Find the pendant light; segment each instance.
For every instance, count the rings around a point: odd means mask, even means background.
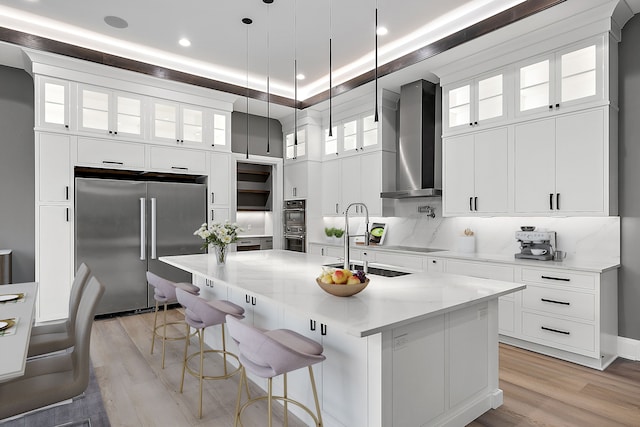
[[[249,18],[243,18],[242,23],[246,24],[246,159],[249,159],[249,26],[253,21]]]
[[[293,19],[294,26],[294,87],[294,147],[297,147],[298,143],[297,138],[298,123],[297,116],[298,105],[297,94],[298,85],[297,84],[297,78],[298,74],[297,69],[297,0],[294,0],[294,21]],[[294,160],[297,156],[297,148],[294,148]]]
[[[332,0],[330,0],[329,3],[329,36],[329,131],[328,136],[331,137],[333,136],[332,131],[332,93],[333,89],[332,80],[332,34],[333,36],[332,27]]]
[[[375,99],[375,107],[374,122],[378,123],[378,4],[376,0],[375,17],[375,26],[374,30],[375,38],[375,95],[374,93]]]
[[[270,20],[269,5],[275,1],[273,0],[262,0],[267,6],[267,78],[266,82],[267,102],[267,140],[266,153],[270,153]]]

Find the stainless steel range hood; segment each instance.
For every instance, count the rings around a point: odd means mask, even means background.
[[[435,120],[441,111],[440,105],[437,99],[439,94],[435,84],[424,80],[420,80],[401,86],[399,126],[399,137],[397,150],[396,181],[396,191],[380,193],[381,198],[390,198],[397,199],[413,197],[432,197],[441,195],[441,155],[440,120]]]

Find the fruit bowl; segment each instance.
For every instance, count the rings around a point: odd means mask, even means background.
[[[363,282],[359,284],[329,284],[322,282],[318,277],[316,279],[317,284],[326,292],[332,295],[342,297],[346,297],[354,295],[360,292],[365,289],[369,282],[368,278]]]

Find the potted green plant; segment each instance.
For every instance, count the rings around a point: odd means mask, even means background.
[[[333,234],[334,238],[337,243],[341,243],[344,234],[344,230],[340,228],[334,228]]]
[[[326,241],[329,242],[333,242],[334,240],[334,232],[335,228],[331,227],[325,227],[324,229]]]

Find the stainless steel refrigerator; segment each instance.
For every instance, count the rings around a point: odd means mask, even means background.
[[[206,219],[206,184],[175,182],[161,182],[92,178],[75,178],[75,195],[76,214],[75,223],[75,263],[77,268],[84,261],[91,269],[93,273],[104,285],[106,290],[99,304],[97,314],[105,314],[137,310],[153,306],[153,289],[148,286],[146,279],[147,270],[173,281],[191,281],[191,275],[157,260],[159,256],[201,253],[202,239],[192,234]]]

